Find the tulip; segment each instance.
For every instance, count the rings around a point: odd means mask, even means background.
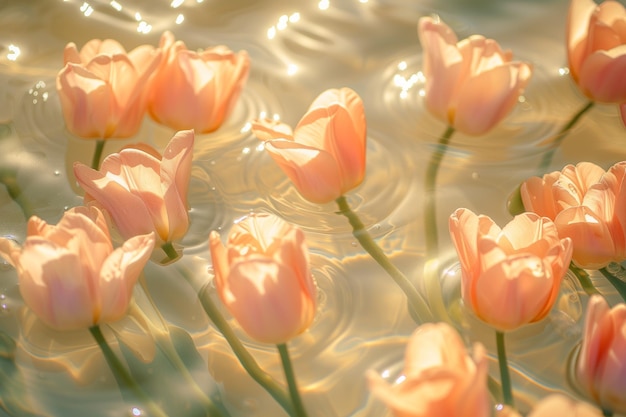
[[[365,173],[366,124],[362,100],[354,91],[348,88],[326,90],[315,99],[293,132],[288,125],[267,119],[254,121],[251,128],[258,138],[265,141],[265,148],[292,181],[302,196],[313,203],[327,203],[336,199],[359,185],[363,180]]]
[[[475,344],[473,359],[469,356],[461,339],[456,330],[446,323],[429,323],[420,326],[412,335],[406,348],[403,381],[391,386],[372,370],[367,374],[370,391],[377,397],[384,401],[396,417],[489,417],[491,413],[487,383],[488,364],[484,346]]]
[[[598,409],[590,405],[583,402],[576,402],[563,395],[557,394],[553,394],[544,398],[535,406],[530,414],[528,414],[528,417],[553,417],[557,416],[580,417],[602,417],[602,412]],[[499,413],[497,417],[501,417]]]
[[[459,42],[453,31],[444,23],[430,17],[422,17],[418,24],[418,33],[424,52],[423,72],[425,79],[425,102],[428,109],[433,115],[461,132],[471,135],[480,135],[490,130],[511,112],[520,95],[528,83],[532,74],[531,64],[512,60],[511,52],[502,50],[496,41],[476,34]]]
[[[584,162],[575,166],[567,165],[561,172],[557,171],[547,174],[543,178],[531,177],[522,184],[520,191],[525,209],[550,218],[554,221],[560,236],[571,238],[573,243],[573,262],[581,268],[601,268],[613,261],[618,262],[626,258],[626,193],[624,181],[626,173],[626,162],[617,163],[606,172],[595,164]]]
[[[126,138],[136,134],[140,126],[145,113],[152,74],[160,64],[161,52],[148,45],[142,45],[127,53],[122,45],[112,39],[102,40],[94,39],[85,44],[79,52],[74,43],[69,43],[64,49],[64,67],[57,76],[56,83],[67,128],[72,133],[83,138],[105,139],[110,138]]]
[[[233,110],[248,76],[250,65],[249,57],[246,51],[235,53],[224,46],[218,46],[198,52],[188,50],[183,41],[176,41],[171,32],[166,32],[161,36],[160,46],[166,57],[155,76],[153,89],[149,102],[148,110],[154,120],[176,130],[193,129],[198,133],[207,133],[218,129]]]
[[[17,269],[20,292],[25,303],[44,323],[57,330],[74,330],[88,328],[99,324],[117,321],[125,315],[132,297],[133,287],[149,257],[154,245],[154,238],[152,234],[139,235],[127,240],[122,246],[114,250],[104,215],[95,207],[76,207],[66,211],[57,225],[50,225],[34,215],[28,221],[26,240],[21,248],[9,239],[0,238],[0,255]]]
[[[611,309],[602,296],[595,295],[590,298],[585,319],[582,344],[576,365],[576,377],[581,388],[604,410],[616,413],[626,413],[626,365],[623,359],[624,349],[626,349],[626,304],[619,304]]]
[[[626,10],[623,5],[616,1],[605,1],[598,5],[591,0],[572,0],[570,5],[567,23],[567,46],[570,74],[580,89],[590,100],[605,103],[615,103],[620,105],[622,120],[626,123],[626,65]]]
[[[165,149],[162,158],[158,158],[146,151],[132,148],[127,148],[108,156],[103,162],[100,170],[95,170],[81,163],[74,163],[74,174],[79,184],[86,192],[85,201],[93,201],[109,213],[121,235],[127,239],[133,236],[154,232],[156,237],[156,244],[165,250],[170,262],[179,257],[171,244],[183,238],[186,233],[189,225],[187,206],[187,194],[191,173],[194,138],[194,132],[189,130],[176,133]]]
[[[572,243],[570,238],[559,238],[556,227],[550,219],[531,213],[524,213],[516,217],[501,230],[488,216],[475,214],[467,209],[457,209],[450,218],[449,226],[452,239],[460,259],[462,274],[461,288],[463,301],[479,318],[499,331],[511,330],[526,324],[539,321],[549,313],[557,297],[561,281],[568,268],[572,252]]]
[[[303,232],[273,215],[256,213],[235,224],[229,235],[226,247],[221,243],[219,233],[211,232],[209,240],[215,275],[215,287],[224,305],[245,331],[253,338],[263,343],[282,344],[303,332],[308,328],[314,317],[316,309],[316,287],[310,272],[308,254]]]

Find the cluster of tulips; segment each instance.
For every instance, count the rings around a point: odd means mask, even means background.
[[[450,216],[449,231],[462,268],[462,301],[475,316],[495,329],[498,340],[504,407],[494,407],[487,386],[487,360],[485,348],[477,343],[470,354],[456,329],[445,323],[425,323],[436,320],[428,304],[368,235],[356,214],[348,207],[345,195],[364,181],[367,131],[364,107],[358,93],[346,87],[321,92],[295,127],[270,119],[252,120],[252,131],[305,199],[322,204],[335,201],[352,226],[359,242],[400,286],[419,325],[407,344],[403,382],[391,386],[373,370],[366,375],[371,391],[397,416],[517,416],[504,356],[504,333],[546,318],[555,302],[565,273],[572,267],[584,279],[584,269],[604,269],[610,263],[626,260],[626,162],[618,162],[607,171],[587,161],[525,181],[519,189],[525,210],[501,228],[488,217],[460,207]],[[96,328],[124,317],[132,301],[133,289],[147,261],[168,265],[180,259],[183,249],[180,242],[189,228],[187,195],[192,166],[195,135],[216,130],[230,113],[246,81],[250,65],[246,52],[233,53],[223,46],[195,53],[165,32],[158,47],[143,45],[128,53],[114,40],[91,40],[79,52],[75,44],[68,44],[56,83],[68,131],[77,136],[101,141],[135,135],[146,112],[156,121],[177,131],[162,153],[146,145],[128,147],[90,166],[74,164],[75,178],[85,192],[84,205],[69,209],[55,226],[33,215],[28,221],[27,237],[21,246],[8,239],[0,239],[0,254],[17,269],[22,300],[44,323],[59,331]],[[215,230],[208,236],[216,291],[227,310],[253,339],[278,346],[288,379],[289,394],[266,375],[259,377],[240,342],[228,335],[203,291],[199,295],[205,308],[248,371],[292,416],[306,416],[294,376],[289,374],[287,342],[308,329],[317,313],[317,288],[311,274],[304,232],[271,214],[257,212],[233,225],[225,244]],[[448,125],[426,179],[426,234],[433,235],[437,167],[455,130],[475,136],[489,131],[508,115],[532,77],[532,65],[514,60],[510,51],[502,50],[496,42],[478,35],[459,41],[453,31],[437,18],[425,17],[418,22],[418,34],[424,51],[425,101],[428,111]],[[545,397],[528,415],[534,417],[561,415],[594,416],[626,413],[626,366],[623,357],[626,344],[626,303],[610,307],[600,294],[589,298],[581,349],[574,374],[593,406],[559,395]],[[622,120],[626,122],[626,9],[616,1],[571,0],[567,28],[567,46],[570,74],[588,101],[568,128],[595,103],[618,103]],[[148,402],[147,409],[154,415],[166,415],[158,405]],[[437,241],[427,237],[430,255],[437,256]],[[217,406],[208,414],[221,415]]]

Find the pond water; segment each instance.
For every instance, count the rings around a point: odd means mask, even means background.
[[[211,229],[227,233],[234,221],[251,212],[271,212],[304,229],[310,249],[313,273],[319,288],[319,309],[311,329],[288,343],[304,402],[311,416],[368,417],[388,415],[385,407],[368,393],[364,374],[371,368],[392,382],[401,375],[405,344],[416,325],[407,312],[405,296],[357,243],[345,218],[336,214],[335,204],[316,205],[304,200],[250,132],[249,121],[264,114],[295,125],[313,99],[325,89],[345,86],[354,89],[364,100],[368,125],[366,181],[345,197],[387,254],[424,294],[428,294],[424,278],[425,247],[422,204],[425,166],[446,126],[429,115],[422,103],[421,51],[415,27],[420,16],[437,14],[463,38],[474,33],[485,34],[533,65],[536,73],[519,104],[497,129],[482,137],[454,136],[438,177],[437,220],[441,246],[443,319],[451,320],[469,344],[480,340],[489,350],[492,376],[498,379],[494,336],[489,328],[470,315],[458,301],[460,269],[446,229],[449,215],[460,206],[488,215],[502,225],[510,219],[505,202],[521,181],[534,174],[558,129],[585,103],[567,74],[564,36],[567,1],[561,0],[435,0],[245,1],[241,0],[127,1],[0,0],[0,175],[16,180],[32,213],[55,224],[66,209],[83,203],[71,169],[73,161],[89,162],[94,143],[74,137],[65,129],[54,81],[62,65],[62,49],[70,40],[80,46],[92,38],[115,38],[129,49],[143,43],[157,45],[162,32],[169,29],[191,49],[223,44],[234,50],[246,49],[251,57],[251,74],[233,114],[215,134],[197,135],[189,199],[192,227],[183,241],[183,260],[165,267],[149,264],[128,317],[104,329],[144,386],[171,416],[194,416],[199,390],[223,404],[231,416],[282,416],[285,412],[242,370],[225,340],[207,318],[195,294],[212,275],[207,239]],[[50,330],[22,305],[14,269],[4,262],[0,266],[0,334],[3,339],[0,374],[0,416],[11,415],[74,416],[143,415],[143,410],[129,406],[87,330],[61,333]],[[567,381],[569,358],[578,346],[587,298],[574,277],[567,276],[554,310],[545,320],[510,333],[507,340],[517,404],[523,412],[549,392],[577,394]],[[606,168],[626,158],[625,136],[614,106],[596,106],[572,132],[555,155],[551,169],[588,159]],[[5,188],[0,187],[0,235],[23,242],[27,217]],[[143,141],[162,149],[174,132],[146,118],[139,134],[130,140],[107,142],[105,153],[112,153],[127,144]],[[228,320],[262,367],[281,381],[282,373],[276,348],[253,341]],[[170,341],[191,374],[183,376],[148,332]],[[618,296],[599,278],[597,286],[614,303]]]

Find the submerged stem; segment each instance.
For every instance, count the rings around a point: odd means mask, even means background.
[[[574,115],[561,129],[557,134],[554,142],[554,146],[552,149],[545,153],[540,164],[539,168],[542,173],[545,172],[550,165],[555,152],[569,132],[574,125],[579,121],[582,116],[594,106],[595,102],[590,100],[576,113]]]
[[[96,141],[96,145],[92,159],[91,166],[91,168],[96,170],[99,169],[100,163],[101,158],[106,140],[102,139],[100,139]]]
[[[505,345],[504,332],[496,330],[496,338],[498,361],[501,379],[501,384],[504,404],[514,407],[514,403],[510,376]]]
[[[357,214],[351,210],[344,196],[340,196],[336,201],[339,207],[339,213],[345,216],[353,228],[353,235],[358,240],[361,245],[372,257],[392,278],[405,294],[407,298],[412,317],[419,324],[429,321],[433,321],[432,314],[427,304],[415,287],[399,269],[393,265],[386,255],[373,239],[367,231]]]
[[[602,274],[607,279],[620,295],[626,303],[626,283],[619,278],[606,267],[599,270]],[[617,263],[619,270],[618,272],[623,272],[623,267]]]
[[[307,414],[303,405],[297,385],[293,368],[288,350],[287,345],[284,343],[277,345],[284,371],[286,380],[288,384],[289,391],[296,417],[307,417]]]
[[[574,274],[578,280],[586,294],[590,296],[596,294],[601,294],[594,286],[587,271],[577,266],[571,261],[569,268]]]
[[[156,417],[167,417],[167,414],[155,403],[151,399],[132,377],[108,344],[101,330],[99,325],[94,325],[88,329],[100,348],[118,384],[132,391],[135,396],[143,403],[151,416]]]
[[[179,255],[172,243],[173,242],[165,242],[161,247],[170,261],[176,260],[179,256]]]

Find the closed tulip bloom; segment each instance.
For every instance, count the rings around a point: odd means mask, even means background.
[[[301,230],[272,215],[266,214],[252,214],[233,226],[225,246],[221,243],[219,233],[212,232],[209,239],[211,255],[215,274],[215,287],[223,303],[247,334],[262,343],[282,344],[303,332],[309,327],[315,315],[317,303],[317,291],[309,267],[308,250]]]
[[[571,238],[574,246],[572,259],[577,266],[584,268],[602,268],[610,262],[626,259],[626,192],[624,181],[626,170],[626,162],[617,163],[607,172],[595,164],[584,162],[577,165],[568,165],[561,172],[557,171],[541,177],[531,177],[522,184],[520,190],[525,209],[553,219],[560,236]]]
[[[626,51],[626,10],[623,5],[616,1],[605,1],[598,5],[593,0],[571,0],[567,24],[567,47],[570,72],[574,80],[586,96],[594,101],[619,104],[622,118],[626,122]]]
[[[154,232],[157,245],[163,247],[179,240],[186,234],[189,224],[187,201],[187,194],[191,173],[194,138],[194,131],[188,130],[176,133],[169,143],[160,159],[150,153],[140,149],[126,148],[105,158],[99,170],[95,170],[81,163],[74,163],[75,178],[86,193],[86,200],[93,200],[110,214],[118,230],[124,238]]]
[[[252,125],[252,130],[258,138],[265,141],[265,148],[290,179],[303,197],[314,203],[326,203],[334,200],[356,187],[362,182],[365,174],[366,140],[366,123],[363,103],[357,93],[348,88],[327,90],[318,96],[293,131],[288,125],[268,119],[255,121]]]
[[[582,344],[576,366],[576,376],[580,386],[602,409],[616,413],[626,413],[626,364],[623,359],[626,346],[626,304],[620,303],[611,309],[602,296],[594,295],[589,299],[585,321]]]
[[[249,74],[250,60],[246,50],[235,53],[224,46],[218,46],[206,49],[200,52],[190,51],[182,41],[176,41],[171,32],[166,32],[161,36],[160,47],[166,56],[155,77],[148,108],[151,116],[154,120],[176,130],[193,129],[198,133],[207,133],[218,129],[233,110]]]
[[[459,257],[462,273],[461,289],[464,303],[482,320],[498,330],[502,331],[513,330],[523,325],[541,320],[549,313],[556,299],[562,279],[568,268],[572,252],[572,243],[570,238],[559,238],[556,227],[550,219],[531,213],[524,213],[517,216],[502,229],[495,224],[489,217],[475,214],[467,209],[457,209],[450,218],[449,227],[451,236]]]
[[[44,323],[57,330],[74,330],[86,328],[99,324],[117,321],[125,315],[132,297],[133,288],[152,251],[155,237],[151,234],[136,236],[128,240],[119,248],[113,249],[106,221],[101,211],[94,207],[77,207],[67,211],[57,225],[50,225],[36,216],[29,219],[26,239],[22,247],[7,239],[0,238],[0,255],[17,269],[20,292],[25,303]]]
[[[483,345],[475,344],[473,358],[469,356],[461,339],[456,330],[446,323],[429,323],[420,326],[412,335],[406,348],[403,381],[391,386],[374,371],[369,371],[367,376],[371,393],[380,399],[392,410],[394,417],[488,417],[492,414],[487,387],[487,374],[488,366],[486,354]]]
[[[56,83],[67,128],[72,133],[83,138],[105,139],[110,138],[126,138],[136,134],[145,114],[151,78],[161,59],[161,52],[148,45],[142,45],[127,53],[122,45],[112,39],[102,40],[94,39],[85,44],[79,52],[74,43],[70,43],[64,48],[64,67],[57,76]]]
[[[436,117],[463,133],[471,135],[480,135],[490,130],[510,113],[533,74],[531,64],[512,60],[512,52],[502,50],[496,41],[476,34],[459,42],[454,32],[445,23],[430,17],[422,17],[418,24],[418,34],[423,50],[423,72],[425,79],[425,101],[427,109]]]

